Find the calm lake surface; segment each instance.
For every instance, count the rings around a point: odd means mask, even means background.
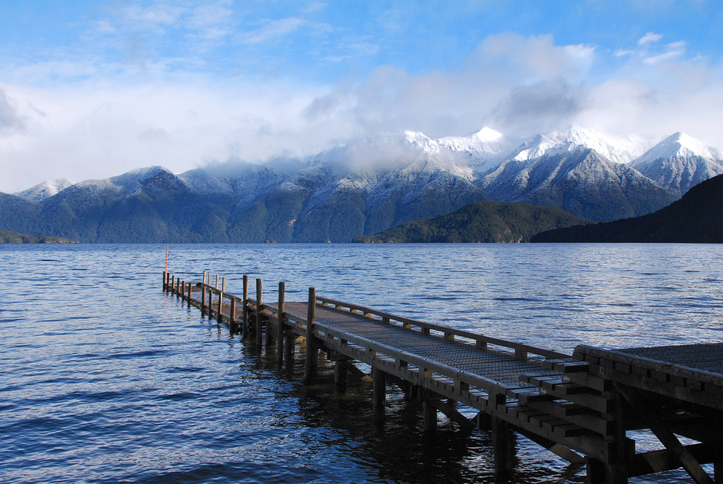
[[[165,245],[2,245],[0,255],[4,293],[0,305],[0,482],[493,482],[493,463],[489,435],[483,431],[466,435],[441,416],[439,430],[431,436],[421,432],[421,408],[391,389],[384,417],[371,415],[370,385],[353,384],[345,396],[334,394],[329,366],[322,363],[320,383],[308,388],[301,385],[302,360],[292,370],[277,370],[274,357],[230,337],[227,326],[202,318],[200,312],[161,292]],[[275,301],[278,281],[286,281],[287,301],[304,300],[311,285],[319,295],[350,301],[426,321],[435,322],[569,353],[579,344],[627,347],[722,341],[723,337],[723,245],[485,245],[278,245],[171,245],[168,271],[187,280],[199,281],[204,270],[227,277],[227,292],[241,294],[242,274],[264,279],[264,300]],[[573,467],[520,437],[515,482],[583,483],[585,470]],[[631,482],[690,482],[684,472],[677,471]],[[654,439],[642,437],[640,445],[654,447]]]

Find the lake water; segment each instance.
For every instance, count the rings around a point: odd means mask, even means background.
[[[229,335],[228,329],[161,291],[165,245],[3,245],[0,250],[4,294],[0,308],[0,482],[492,482],[493,468],[489,435],[483,431],[465,435],[443,418],[433,436],[422,433],[419,407],[391,389],[385,416],[372,416],[369,385],[353,384],[344,397],[333,393],[329,366],[322,365],[320,382],[311,388],[300,385],[301,359],[291,370],[277,370],[273,354],[260,353]],[[304,300],[311,285],[319,295],[346,300],[426,321],[436,322],[569,353],[578,344],[620,347],[723,341],[723,251],[720,245],[171,245],[168,271],[187,280],[200,280],[204,270],[227,277],[227,292],[240,294],[242,274],[263,278],[266,301],[274,301],[279,280],[286,282],[287,301]],[[584,482],[584,469],[571,467],[527,440],[519,439],[515,482]],[[685,472],[676,471],[631,482],[689,482]],[[642,447],[655,445],[654,440],[641,438]]]

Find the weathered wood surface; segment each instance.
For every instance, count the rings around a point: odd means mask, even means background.
[[[279,284],[279,301],[270,304],[262,302],[261,281],[256,280],[256,299],[248,297],[248,278],[244,275],[244,296],[240,297],[225,293],[225,278],[222,287],[211,286],[211,275],[201,283],[188,283],[187,290],[164,273],[164,289],[180,295],[218,319],[228,321],[231,329],[239,327],[243,338],[252,337],[258,346],[277,346],[279,365],[292,360],[294,339],[301,337],[306,341],[304,383],[312,381],[319,349],[336,361],[335,382],[343,392],[348,374],[359,376],[353,361],[369,364],[375,374],[372,400],[375,410],[383,412],[385,386],[391,382],[424,401],[424,428],[434,429],[438,409],[463,426],[464,417],[454,407],[457,402],[480,411],[468,424],[496,429],[497,471],[505,471],[512,463],[507,428],[515,430],[576,465],[588,458],[588,482],[628,482],[626,478],[683,466],[695,482],[712,482],[699,464],[716,461],[716,475],[723,474],[723,344],[613,350],[579,346],[572,355],[406,318],[354,304],[317,296],[311,287],[308,302],[285,302],[285,284]],[[634,442],[626,437],[626,430],[649,428],[667,448],[663,450],[635,454]],[[702,444],[683,445],[674,434],[697,440]]]

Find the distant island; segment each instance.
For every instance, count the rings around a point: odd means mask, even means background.
[[[34,236],[6,230],[0,229],[0,243],[43,243],[47,244],[54,243],[77,243],[79,242],[60,237],[46,236]]]
[[[575,216],[561,209],[520,203],[476,202],[465,206],[455,212],[405,223],[398,225],[378,234],[356,237],[352,242],[367,243],[475,243],[479,242],[510,243],[529,242],[532,235],[549,229],[592,223]]]
[[[723,174],[702,182],[690,189],[681,199],[658,211],[648,215],[611,222],[557,229],[537,234],[531,238],[531,242],[616,242],[723,243]]]

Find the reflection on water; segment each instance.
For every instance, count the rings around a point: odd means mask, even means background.
[[[165,245],[82,245],[78,246],[2,246],[0,252],[5,292],[0,305],[0,480],[21,482],[134,481],[167,482],[331,482],[492,482],[492,456],[486,432],[465,433],[441,417],[439,430],[431,436],[422,433],[419,407],[391,389],[385,416],[372,415],[368,384],[354,383],[343,397],[333,390],[330,364],[322,363],[320,380],[312,387],[300,386],[301,361],[291,369],[277,370],[274,356],[242,344],[222,327],[160,291]],[[291,245],[172,245],[169,270],[187,280],[199,280],[204,269],[227,277],[227,291],[241,294],[241,275],[264,278],[265,300],[274,300],[278,281],[286,281],[287,300],[303,300],[310,285],[321,295],[351,301],[427,321],[432,321],[569,353],[579,343],[615,347],[720,341],[722,317],[721,248],[711,245]],[[582,482],[585,474],[521,438],[515,482]],[[647,479],[657,482],[687,482],[686,474],[678,471]]]

